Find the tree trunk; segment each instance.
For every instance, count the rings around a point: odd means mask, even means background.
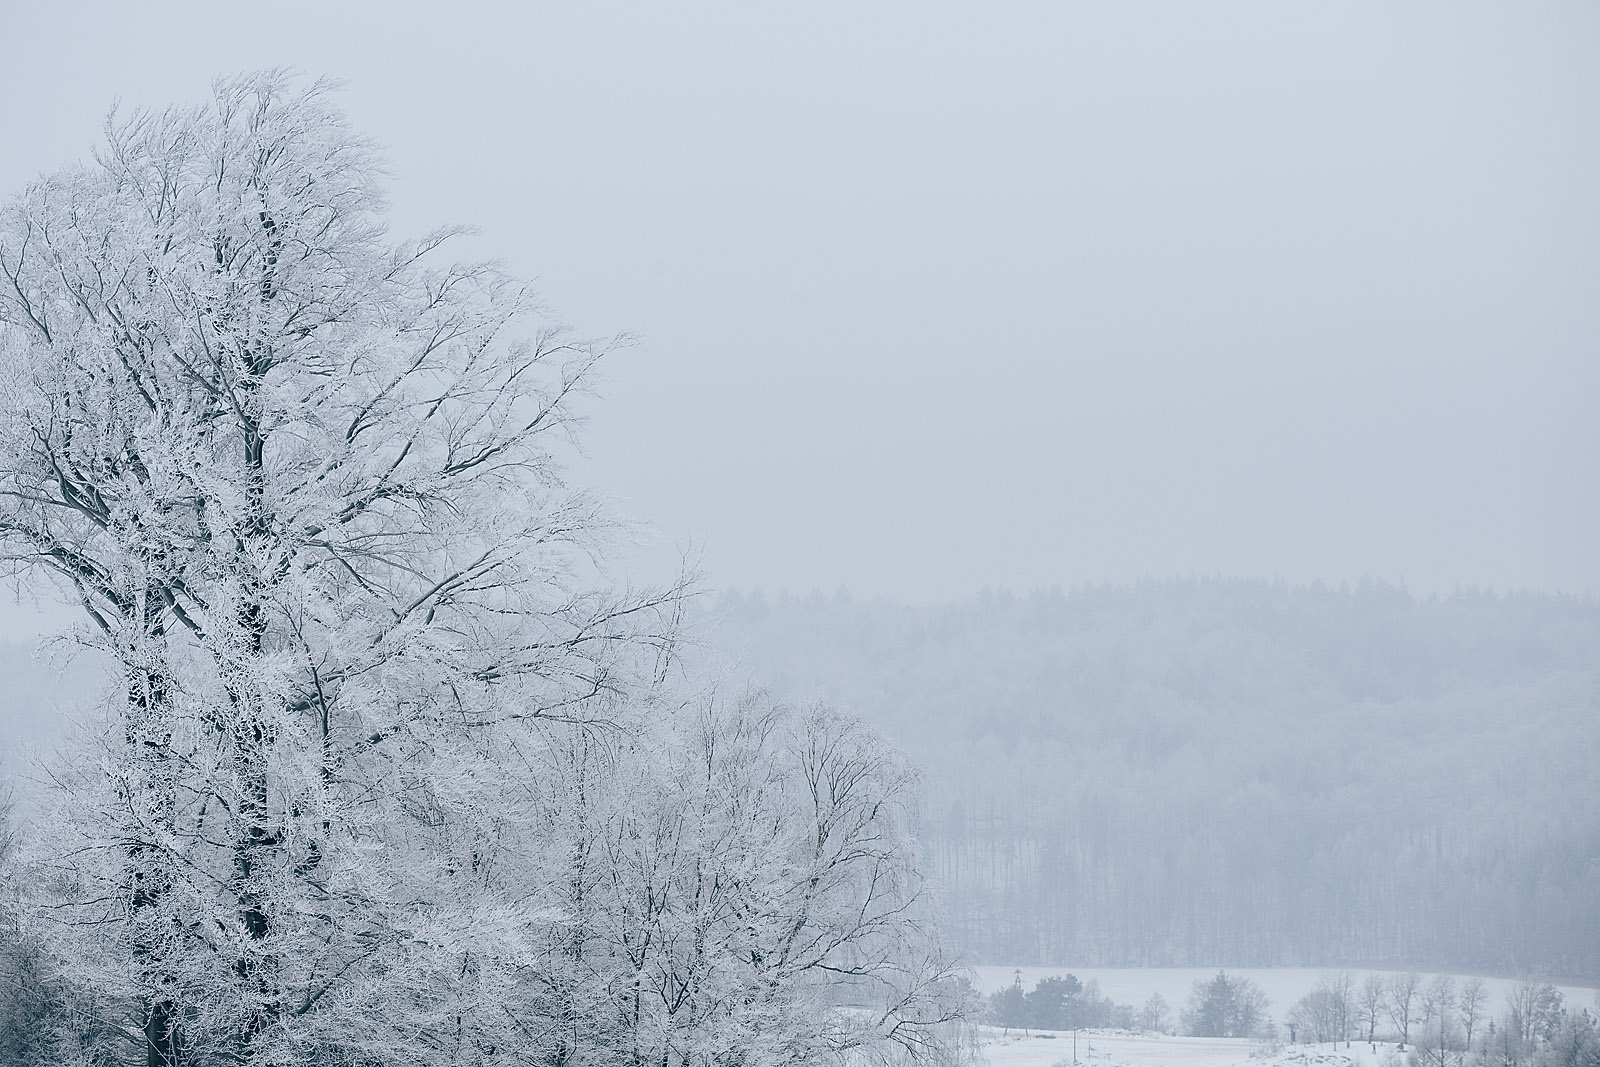
[[[175,798],[167,769],[170,756],[164,721],[171,697],[165,675],[147,665],[130,669],[125,735],[136,756],[144,754],[152,778],[157,784],[158,817],[166,819],[170,830],[175,816]],[[157,993],[146,1007],[144,1033],[146,1067],[180,1067],[177,1006]],[[131,906],[136,914],[153,908],[159,903],[168,885],[164,859],[151,845],[136,844],[129,847],[129,873],[131,884]],[[152,945],[136,943],[134,950],[145,979],[158,986],[165,977],[163,964]],[[146,625],[147,640],[154,643],[165,638],[159,619]]]

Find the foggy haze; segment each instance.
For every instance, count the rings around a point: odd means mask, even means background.
[[[637,5],[282,4],[11,5],[0,85],[0,812],[0,1066],[138,1062],[154,1067],[625,1063],[686,1067],[1600,1067],[1600,7],[1585,3]]]
[[[656,532],[636,568],[659,575],[685,546],[700,552],[709,584],[936,600],[980,589],[1213,573],[1338,582],[1372,575],[1426,594],[1471,585],[1592,593],[1597,587],[1600,292],[1600,14],[1590,4],[1088,5],[751,8],[337,6],[284,3],[263,20],[200,4],[142,8],[33,5],[12,13],[0,129],[0,185],[13,190],[41,169],[86,153],[109,99],[145,106],[196,100],[216,73],[284,63],[349,79],[346,106],[392,159],[398,233],[459,221],[483,227],[476,247],[533,276],[554,311],[586,332],[631,331],[640,343],[609,361],[578,474]]]

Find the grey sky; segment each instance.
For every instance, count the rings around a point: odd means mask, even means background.
[[[1199,573],[1337,580],[1369,574],[1440,592],[1458,583],[1600,592],[1600,8],[1592,4],[950,4],[474,7],[276,2],[270,5],[16,4],[0,76],[0,189],[87,153],[113,96],[129,106],[200,100],[213,74],[284,63],[349,79],[348,109],[392,153],[398,230],[466,220],[484,231],[472,247],[536,276],[549,303],[587,332],[634,331],[642,343],[613,361],[582,474],[672,542],[696,542],[713,583],[938,599],[980,588]]]

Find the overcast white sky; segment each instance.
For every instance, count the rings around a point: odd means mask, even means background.
[[[347,108],[392,153],[397,230],[465,220],[483,227],[476,247],[535,277],[561,315],[587,332],[633,331],[642,343],[613,361],[582,474],[672,543],[696,543],[714,584],[936,599],[979,589],[1207,573],[1336,581],[1369,574],[1444,593],[1458,583],[1600,592],[1600,6],[1588,3],[630,5],[272,2],[266,5],[14,3],[0,75],[0,191],[90,151],[106,107],[198,102],[214,74],[283,63],[348,79]]]

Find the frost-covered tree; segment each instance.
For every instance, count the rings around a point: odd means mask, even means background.
[[[1452,1015],[1456,1004],[1456,991],[1453,977],[1445,974],[1434,975],[1422,988],[1419,994],[1420,1021],[1425,1028],[1437,1020],[1444,1019]]]
[[[1033,1028],[1058,1030],[1068,1028],[1074,1020],[1073,1002],[1083,991],[1082,985],[1075,975],[1069,974],[1063,976],[1044,976],[1037,981],[1034,989],[1025,996],[1026,1025]]]
[[[1337,1042],[1339,1035],[1338,1011],[1333,992],[1324,981],[1319,983],[1291,1007],[1286,1020],[1297,1040],[1308,1042]]]
[[[1356,1018],[1357,1008],[1356,1001],[1357,993],[1353,977],[1349,972],[1341,971],[1329,976],[1324,976],[1322,980],[1329,990],[1335,1016],[1336,1032],[1344,1038],[1347,1049],[1350,1045],[1350,1031]]]
[[[437,262],[452,231],[397,245],[386,237],[379,159],[329,99],[329,86],[268,74],[220,82],[209,105],[112,120],[96,162],[40,178],[0,214],[0,540],[12,566],[49,572],[84,608],[87,640],[115,665],[118,699],[63,795],[65,838],[52,841],[43,869],[84,938],[71,952],[80,980],[126,1006],[125,1024],[154,1065],[206,1060],[219,1050],[250,1064],[372,1055],[459,1043],[475,998],[513,952],[539,873],[514,861],[525,833],[504,801],[503,758],[532,719],[585,719],[628,693],[644,649],[668,636],[660,611],[677,593],[621,594],[592,579],[608,525],[590,498],[564,484],[551,457],[602,344],[571,340],[542,321],[528,292],[493,265]],[[439,1016],[420,1031],[409,1006],[426,1000]]]
[[[13,829],[11,803],[0,798],[0,1063],[22,1067],[43,1067],[56,1061],[48,1034],[54,1030],[67,1010],[43,952],[25,925],[25,915],[17,895],[12,869],[17,839]]]
[[[1159,992],[1152,992],[1140,1010],[1139,1020],[1140,1028],[1145,1032],[1165,1033],[1169,1025],[1170,1017],[1170,1009],[1164,997]]]
[[[1349,1029],[1356,1011],[1354,981],[1348,972],[1321,975],[1316,985],[1291,1008],[1287,1020],[1304,1040],[1337,1042],[1342,1039],[1348,1041]]]
[[[1217,1037],[1253,1037],[1268,1021],[1266,996],[1254,982],[1242,976],[1230,976],[1220,970],[1213,978],[1195,980],[1188,1003],[1181,1014],[1181,1023],[1186,1033],[1194,1036]]]
[[[1403,1051],[1410,1038],[1410,1030],[1414,1020],[1421,983],[1421,977],[1414,971],[1392,974],[1387,984],[1387,995],[1385,1010],[1399,1039],[1399,1048]]]
[[[1478,976],[1470,976],[1463,980],[1459,996],[1456,1002],[1459,1022],[1463,1033],[1463,1047],[1470,1056],[1472,1051],[1474,1035],[1483,1016],[1487,995],[1484,979]]]
[[[1552,1031],[1549,1039],[1531,1059],[1538,1067],[1600,1067],[1600,1016],[1589,1010],[1563,1011],[1561,1021]]]
[[[1433,1067],[1452,1067],[1463,1059],[1465,1045],[1456,1026],[1456,991],[1453,978],[1448,975],[1436,975],[1423,987],[1419,996],[1420,1018],[1423,1034],[1411,1055],[1411,1061]]]
[[[529,802],[562,821],[560,919],[552,926],[544,972],[563,977],[549,995],[567,997],[559,1014],[575,1024],[553,1037],[551,1061],[683,1065],[917,1061],[941,1063],[958,1053],[966,995],[937,938],[912,832],[913,775],[901,757],[857,722],[827,708],[792,711],[757,691],[731,698],[700,698],[664,712],[650,728],[597,743],[574,735],[546,780],[555,789]]]
[[[636,592],[606,580],[602,561],[614,529],[592,498],[563,481],[556,458],[603,343],[571,339],[499,267],[442,260],[454,230],[399,244],[387,237],[380,160],[330,99],[330,85],[269,72],[219,82],[208,105],[112,119],[96,161],[41,178],[0,211],[0,557],[18,572],[49,574],[84,610],[83,638],[110,665],[112,698],[62,767],[49,833],[36,834],[25,879],[47,903],[60,978],[94,1017],[38,1034],[60,1061],[141,1058],[149,1067],[560,1063],[765,1064],[962,1056],[962,994],[940,946],[916,864],[911,771],[882,742],[836,712],[791,714],[755,697],[730,704],[678,695],[668,679],[683,583]]]
[[[1367,1038],[1375,1053],[1375,1033],[1379,1018],[1383,1014],[1387,1000],[1387,983],[1383,975],[1375,972],[1369,972],[1364,979],[1357,996],[1356,1007],[1357,1019],[1366,1026]]]
[[[992,993],[989,999],[987,1017],[989,1024],[1008,1031],[1013,1028],[1024,1028],[1027,1024],[1027,994],[1021,983],[1020,971],[1017,971],[1012,983]]]
[[[1515,983],[1507,995],[1509,1009],[1506,1026],[1525,1046],[1531,1046],[1540,1041],[1549,1041],[1561,1024],[1564,1007],[1563,994],[1551,984],[1524,978]]]

